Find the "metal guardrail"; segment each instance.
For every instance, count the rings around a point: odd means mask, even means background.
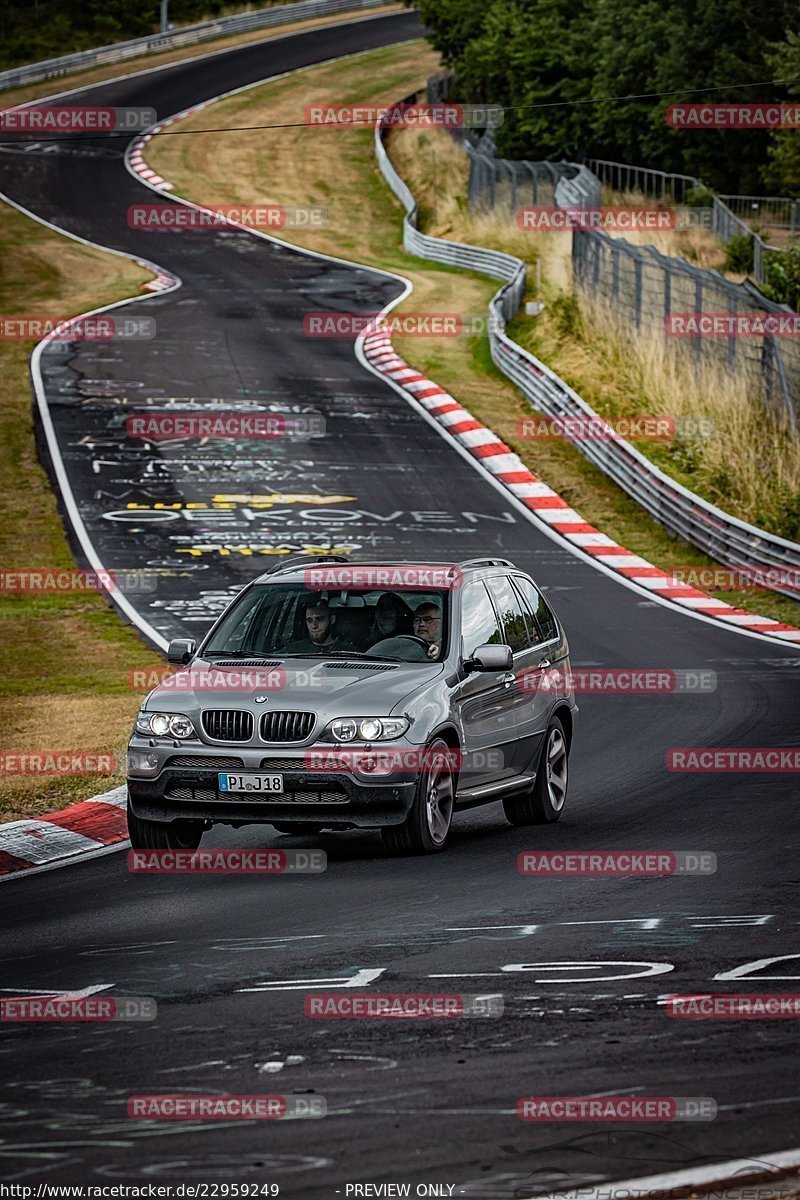
[[[578,449],[666,528],[728,567],[759,573],[800,570],[800,546],[733,517],[671,479],[624,439],[616,437],[608,441],[586,439],[575,443]],[[517,386],[537,411],[548,417],[602,421],[598,414],[546,365],[506,335],[503,328],[520,307],[525,292],[526,266],[515,256],[435,238],[417,230],[418,210],[414,196],[394,168],[384,147],[384,130],[378,125],[375,134],[375,151],[381,174],[406,209],[403,225],[403,245],[409,253],[437,262],[468,269],[505,281],[490,303],[489,337],[492,360]],[[769,587],[797,599],[797,590],[771,581]],[[415,103],[416,94],[401,103]]]
[[[233,15],[173,30],[89,50],[77,52],[0,72],[0,90],[62,76],[94,66],[117,63],[142,54],[178,48],[229,35],[347,11],[373,8],[385,4],[388,0],[297,0],[297,2]]]

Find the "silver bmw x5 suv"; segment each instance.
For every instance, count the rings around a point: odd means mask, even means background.
[[[392,853],[432,853],[445,848],[455,812],[499,800],[512,824],[550,823],[561,817],[567,795],[568,759],[577,707],[571,689],[567,639],[558,619],[531,578],[505,559],[485,558],[458,563],[355,563],[337,555],[287,558],[244,587],[199,645],[189,639],[170,642],[167,658],[177,671],[147,695],[137,716],[127,755],[129,837],[134,848],[194,849],[211,825],[266,823],[286,834],[377,827]]]

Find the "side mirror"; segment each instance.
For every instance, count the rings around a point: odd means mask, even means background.
[[[174,639],[169,642],[167,653],[167,659],[170,664],[181,665],[186,665],[194,656],[196,649],[196,641],[192,639]]]
[[[467,660],[464,665],[467,671],[490,672],[509,671],[512,666],[512,651],[510,646],[503,644],[485,644],[476,648],[471,659]]]

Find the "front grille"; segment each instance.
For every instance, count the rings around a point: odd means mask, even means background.
[[[396,669],[393,665],[376,663],[372,664],[361,662],[339,662],[333,663],[329,662],[322,665],[324,670],[337,670],[360,671],[379,672],[392,671]]]
[[[243,759],[236,757],[203,757],[196,755],[186,755],[184,756],[175,756],[168,759],[165,765],[167,768],[174,767],[197,769],[232,770],[243,768]]]
[[[303,771],[307,770],[303,757],[287,758],[280,758],[270,757],[261,759],[259,770],[269,772],[298,771]]]
[[[297,742],[305,740],[310,734],[315,722],[315,714],[307,712],[281,711],[274,711],[262,714],[260,725],[260,739],[265,742]]]
[[[243,801],[257,801],[261,803],[296,804],[341,804],[349,802],[347,794],[342,788],[332,787],[326,789],[294,791],[285,794],[265,796],[252,793],[222,793],[208,788],[181,786],[173,786],[165,789],[165,798],[173,799],[218,802]]]
[[[249,741],[253,735],[254,720],[251,712],[244,710],[223,709],[225,710],[205,710],[202,714],[202,721],[205,733],[210,737],[218,741],[237,742]]]
[[[206,788],[195,788],[183,786],[180,787],[176,786],[165,789],[165,798],[210,801],[216,801],[219,797],[218,793],[214,790]]]

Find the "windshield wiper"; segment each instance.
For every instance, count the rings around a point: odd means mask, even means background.
[[[337,650],[329,653],[326,657],[336,657],[365,659],[369,661],[400,662],[406,661],[395,657],[376,655],[366,652]]]

